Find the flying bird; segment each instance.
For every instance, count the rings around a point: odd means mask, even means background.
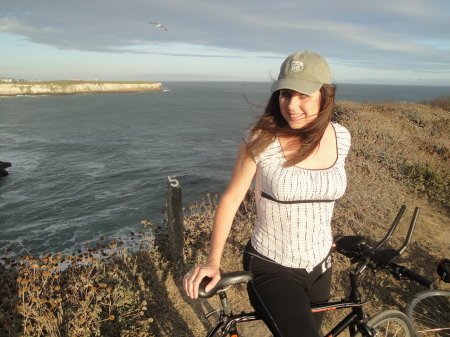
[[[149,22],[149,24],[151,24],[155,26],[157,28],[164,29],[162,30],[168,31],[167,27],[166,27],[163,25],[159,23],[155,22]]]

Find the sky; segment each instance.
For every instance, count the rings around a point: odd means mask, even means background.
[[[0,0],[0,77],[33,80],[83,79],[88,80],[139,80],[162,81],[185,80],[240,81],[271,81],[277,78],[281,63],[290,53],[306,50],[317,52],[327,59],[333,74],[333,83],[436,85],[450,86],[450,0],[290,0],[274,1],[252,0],[6,0]],[[162,23],[168,30],[156,27],[148,22]]]

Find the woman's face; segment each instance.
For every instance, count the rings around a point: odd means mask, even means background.
[[[281,89],[279,95],[279,104],[281,113],[284,118],[292,129],[297,129],[302,127],[309,123],[316,118],[320,109],[320,89],[310,95],[305,94],[289,89]]]

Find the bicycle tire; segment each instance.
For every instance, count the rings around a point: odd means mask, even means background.
[[[412,324],[417,336],[423,337],[434,336],[450,336],[450,291],[446,290],[436,290],[428,289],[415,295],[407,306],[406,313]]]
[[[399,311],[395,310],[386,310],[377,314],[368,321],[367,325],[375,330],[375,337],[408,337],[415,336],[413,328],[407,316],[403,313]],[[356,335],[356,337],[364,337],[359,331]]]

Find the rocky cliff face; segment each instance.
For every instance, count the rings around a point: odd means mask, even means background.
[[[116,92],[135,92],[158,91],[162,91],[162,83],[144,82],[129,82],[77,82],[63,81],[61,82],[29,82],[7,83],[0,83],[0,95],[7,96],[30,95],[70,94],[85,93]]]

